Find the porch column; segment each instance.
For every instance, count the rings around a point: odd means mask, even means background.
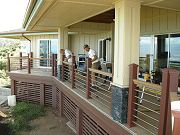
[[[138,64],[139,62],[139,49],[140,27],[140,0],[117,0],[115,3],[115,33],[114,54],[114,72],[112,88],[112,115],[114,119],[122,123],[125,123],[127,119],[126,117],[127,115],[127,102],[128,98],[129,76],[129,65],[133,63]]]
[[[61,63],[61,60],[60,49],[67,49],[68,47],[68,28],[66,27],[60,27],[58,30],[58,40],[59,44],[58,59],[58,65],[62,64]]]
[[[66,27],[60,27],[58,30],[58,41],[59,47],[57,48],[59,48],[58,52],[58,56],[56,57],[58,57],[57,61],[58,67],[58,76],[57,74],[59,80],[61,77],[61,72],[62,58],[61,59],[62,56],[60,54],[60,49],[67,49],[68,47],[68,28]]]

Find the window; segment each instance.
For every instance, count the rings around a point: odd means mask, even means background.
[[[140,72],[143,73],[150,70],[153,70],[153,66],[154,50],[154,46],[153,41],[154,43],[154,38],[151,36],[143,36],[145,37],[140,37],[140,55],[139,62],[140,68]]]
[[[106,42],[109,42],[105,39],[100,39],[98,43],[98,55],[99,59],[103,59],[103,61],[106,61],[107,59],[107,47],[108,43]]]
[[[51,58],[52,54],[57,54],[58,50],[58,39],[42,39],[40,40],[39,41],[39,54],[40,58],[47,58],[47,59]],[[40,62],[40,66],[44,66],[46,67],[50,66],[50,61],[46,60],[41,60]]]
[[[169,62],[169,67],[175,68],[180,70],[180,34],[174,34],[170,35],[170,47]]]

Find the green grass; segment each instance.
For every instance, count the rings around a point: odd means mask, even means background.
[[[25,102],[20,102],[14,107],[13,107],[10,113],[12,115],[13,121],[11,121],[9,125],[10,125],[10,129],[12,132],[12,134],[17,134],[18,132],[27,130],[31,129],[30,124],[29,126],[30,121],[37,118],[45,115],[45,111],[43,107],[39,105],[34,104]]]

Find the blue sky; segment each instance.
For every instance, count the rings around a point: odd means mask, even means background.
[[[0,32],[2,31],[6,31],[16,29],[18,29],[22,27],[22,24],[26,10],[29,0],[0,0]]]

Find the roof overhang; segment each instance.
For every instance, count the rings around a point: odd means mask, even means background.
[[[38,31],[40,32],[35,31],[31,31],[19,30],[14,30],[12,31],[1,32],[0,34],[0,38],[8,38],[15,39],[19,39],[24,36],[28,36],[43,35],[56,35],[59,33],[55,32],[45,32],[41,31],[43,32]]]
[[[31,1],[28,7],[26,18],[24,22],[24,29],[32,31],[32,30],[39,31],[43,30],[48,31],[56,31],[60,27],[67,27],[97,15],[114,8],[114,2],[117,0],[31,0]],[[176,10],[180,11],[180,4],[176,4],[180,1],[178,0],[141,0],[141,4],[143,5],[169,9]]]
[[[67,27],[87,19],[91,17],[99,14],[114,8],[114,3],[113,5],[112,0],[37,0],[36,5],[35,3],[34,8],[29,9],[33,9],[31,14],[28,18],[27,23],[24,23],[24,28],[27,30],[34,30],[39,31],[37,30],[56,31],[60,27]]]

